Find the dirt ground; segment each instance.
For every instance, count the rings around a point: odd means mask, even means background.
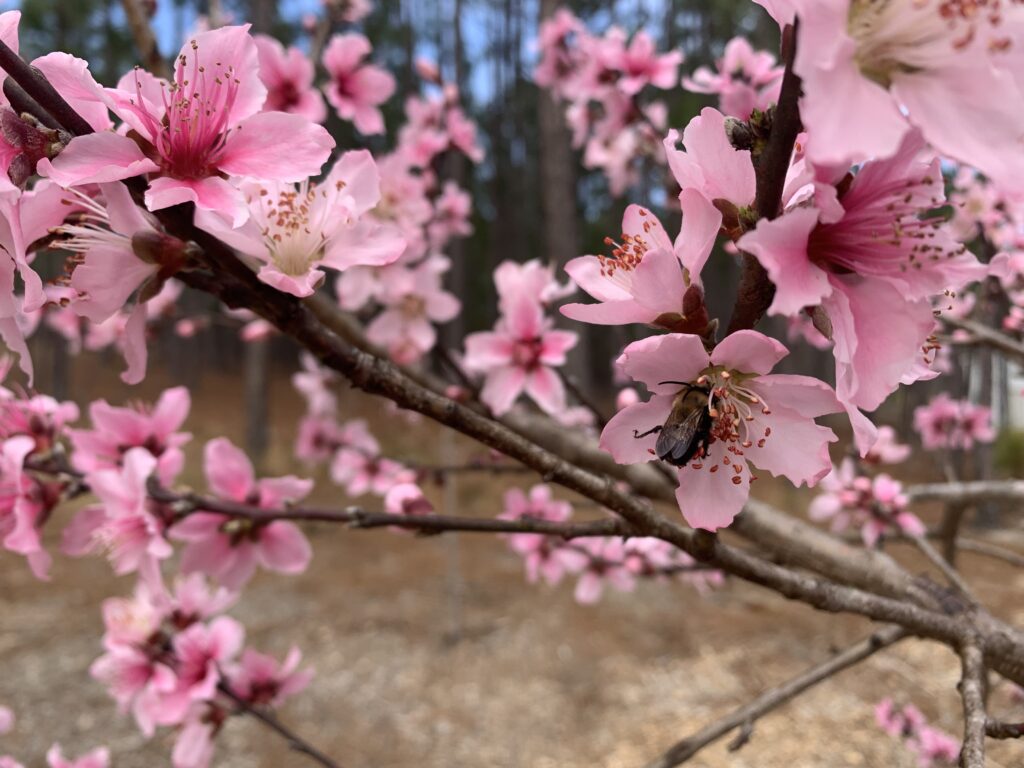
[[[245,623],[253,646],[280,655],[296,643],[319,673],[310,688],[283,709],[280,717],[347,768],[619,768],[638,768],[670,744],[870,631],[870,624],[856,619],[824,615],[735,581],[707,598],[682,584],[646,583],[633,594],[610,594],[592,608],[574,604],[570,582],[553,589],[525,585],[520,561],[497,539],[465,535],[424,539],[382,531],[360,533],[322,525],[308,528],[316,552],[310,571],[298,577],[259,574],[232,613]],[[15,710],[19,723],[0,745],[35,768],[53,740],[75,754],[103,741],[111,747],[115,768],[170,766],[170,740],[160,736],[147,743],[86,671],[99,652],[101,599],[130,591],[131,580],[114,578],[103,559],[57,560],[51,583],[35,582],[21,558],[0,555],[0,701]],[[759,721],[749,744],[737,753],[726,752],[727,738],[688,763],[706,768],[912,768],[917,760],[873,725],[873,705],[886,694],[917,705],[940,726],[959,732],[958,662],[945,648],[919,641],[905,641]],[[225,768],[286,768],[312,765],[259,725],[238,719],[227,724],[213,765]],[[242,418],[236,384],[208,375],[194,394],[192,458],[206,439],[222,433],[241,440]],[[989,605],[1005,618],[1024,622],[1023,578],[987,561],[970,558],[966,569]],[[302,406],[283,379],[271,394],[275,446],[264,463],[268,474],[300,470],[288,459],[294,419]],[[485,478],[460,481],[449,493],[460,514],[494,515],[502,487]],[[426,424],[376,432],[398,456],[423,459],[440,443],[435,429]],[[1024,745],[990,742],[992,767],[1024,766]],[[87,402],[109,382],[103,377],[77,378],[76,398]],[[1012,705],[1004,689],[992,694],[995,714],[1022,719],[1024,708]],[[382,425],[386,422],[375,403],[353,397],[348,407]],[[328,483],[320,484],[317,502],[342,503]],[[155,377],[131,397],[147,397],[168,382]]]

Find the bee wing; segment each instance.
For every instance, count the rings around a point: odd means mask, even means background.
[[[665,425],[659,435],[655,446],[655,450],[660,459],[681,462],[693,448],[693,443],[701,418],[701,411],[694,411],[681,420]]]

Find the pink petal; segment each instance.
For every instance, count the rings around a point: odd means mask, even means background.
[[[481,400],[490,407],[495,414],[500,416],[508,411],[524,388],[526,380],[526,372],[519,366],[508,366],[494,369],[488,374],[483,388],[481,392]]]
[[[688,270],[691,282],[700,282],[700,275],[713,249],[721,226],[722,214],[702,193],[694,189],[685,189],[680,193],[679,198],[683,216],[681,230],[674,247],[675,252],[684,266]]]
[[[257,556],[261,564],[268,569],[290,574],[301,573],[307,568],[312,556],[312,552],[309,542],[297,526],[289,522],[277,521],[269,525],[261,531],[257,552]]]
[[[805,307],[816,306],[832,291],[826,273],[810,261],[808,253],[808,237],[817,224],[818,212],[813,208],[798,208],[772,220],[761,219],[754,230],[743,235],[737,242],[737,247],[757,258],[776,287],[775,297],[769,310],[770,314],[795,315]]]
[[[250,461],[246,455],[226,438],[217,438],[207,443],[204,450],[204,469],[208,484],[213,492],[223,498],[243,503],[255,486],[254,470]]]
[[[684,518],[692,527],[713,531],[728,526],[741,511],[749,496],[750,486],[750,474],[746,466],[738,476],[732,471],[731,466],[720,463],[722,456],[721,443],[714,443],[711,447],[708,457],[703,460],[701,469],[695,469],[689,465],[678,469],[679,486],[675,493],[677,501]],[[732,482],[735,477],[740,479],[739,483]],[[719,468],[713,472],[709,470],[715,466]]]
[[[616,462],[622,464],[631,464],[650,461],[656,458],[654,450],[658,436],[657,432],[641,437],[636,437],[664,424],[671,412],[674,396],[655,395],[648,401],[631,405],[619,411],[606,425],[600,437],[600,447],[612,455]]]
[[[788,355],[788,351],[782,343],[753,330],[742,330],[729,335],[718,344],[711,353],[711,364],[724,366],[729,369],[747,373],[768,374],[778,362]]]
[[[237,228],[245,222],[249,215],[249,211],[242,193],[223,178],[213,176],[195,180],[181,180],[168,177],[160,177],[152,180],[145,196],[146,205],[149,210],[154,211],[189,202],[194,203],[197,207],[217,214],[229,221]]]
[[[832,465],[827,445],[838,440],[832,430],[816,424],[812,419],[783,407],[773,406],[769,415],[758,414],[751,426],[759,433],[764,428],[771,428],[771,433],[761,448],[757,443],[744,450],[746,458],[758,468],[768,471],[774,476],[785,476],[795,485],[806,483],[813,486],[831,471]]]
[[[99,132],[73,138],[54,160],[42,159],[37,166],[37,172],[64,187],[121,180],[160,170],[159,166],[144,155],[138,145],[129,138],[110,132]]]
[[[147,366],[148,352],[146,341],[146,335],[147,313],[145,304],[136,304],[132,309],[125,327],[123,342],[124,355],[127,365],[126,370],[121,374],[121,378],[124,383],[131,385],[141,382],[145,375]]]
[[[319,174],[335,143],[326,129],[298,115],[276,112],[264,112],[249,117],[228,134],[218,168],[229,174],[276,181],[297,182]]]
[[[644,383],[650,392],[657,394],[676,394],[681,388],[678,382],[688,383],[695,381],[710,362],[708,355],[699,337],[689,334],[666,334],[646,338],[628,345],[615,363],[620,370],[634,380]]]
[[[683,294],[686,288],[680,263],[675,254],[669,250],[656,249],[646,253],[636,268],[632,286],[637,302],[650,311],[652,320],[664,313],[681,313]]]
[[[526,392],[547,414],[556,414],[565,410],[566,400],[564,385],[558,374],[552,369],[541,365],[526,376],[525,387]]]

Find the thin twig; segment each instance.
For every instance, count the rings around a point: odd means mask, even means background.
[[[1024,501],[1024,480],[980,480],[972,481],[921,484],[906,487],[904,491],[910,501],[937,501],[971,503],[986,501]]]
[[[63,98],[42,74],[32,67],[4,43],[0,40],[0,67],[16,82],[23,88],[25,92],[69,132],[75,135],[84,135],[92,132],[92,128]]]
[[[580,385],[574,376],[560,369],[556,369],[566,389],[578,403],[588,410],[593,416],[598,429],[603,430],[607,424],[608,420],[600,406],[596,402]]]
[[[985,724],[985,732],[988,737],[1002,740],[1011,739],[1015,739],[1024,737],[1024,722],[1014,723],[999,721],[989,718]]]
[[[932,564],[936,566],[955,589],[975,607],[979,604],[970,587],[957,571],[949,562],[924,536],[910,536],[911,540]]]
[[[647,764],[646,768],[672,768],[687,761],[704,748],[737,728],[752,729],[754,721],[788,702],[810,688],[866,659],[878,651],[891,645],[907,635],[900,627],[888,627],[877,632],[868,638],[837,654],[827,661],[809,669],[788,681],[767,691],[754,700],[671,747],[665,754]]]
[[[962,768],[985,768],[985,740],[987,719],[984,702],[984,661],[982,652],[976,639],[968,638],[963,644],[960,650],[962,666],[962,675],[959,688],[963,703],[964,719],[964,736],[960,764]]]
[[[976,343],[983,344],[1019,361],[1024,361],[1024,343],[1006,334],[1002,333],[974,320],[957,318],[941,314],[940,319],[948,326],[970,332],[973,336]]]
[[[1018,567],[1024,567],[1024,554],[984,541],[960,537],[956,540],[958,548],[965,551],[1004,561]]]
[[[280,735],[285,739],[292,750],[305,755],[325,768],[342,768],[341,764],[314,747],[293,731],[281,723],[276,717],[246,701],[225,684],[218,684],[218,690],[238,707],[239,711],[254,718]]]

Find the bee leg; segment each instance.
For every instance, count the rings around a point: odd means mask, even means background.
[[[637,439],[645,437],[652,434],[656,434],[660,432],[663,428],[660,424],[647,431],[640,434],[637,430],[634,430],[634,438]]]

